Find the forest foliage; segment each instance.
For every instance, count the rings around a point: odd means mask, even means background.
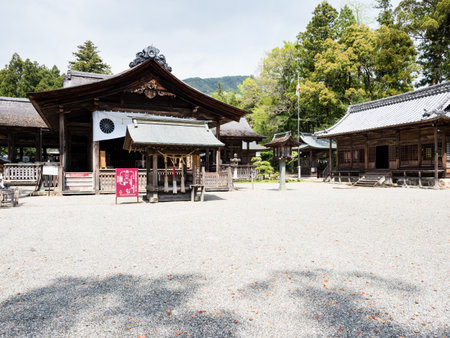
[[[362,8],[352,2],[338,10],[325,1],[316,7],[305,30],[298,33],[295,41],[287,41],[267,53],[261,64],[258,74],[243,81],[238,91],[228,92],[219,87],[211,96],[249,111],[248,119],[258,133],[270,136],[277,132],[290,130],[297,136],[297,115],[299,111],[300,131],[312,132],[331,126],[344,115],[349,105],[390,96],[413,90],[415,86],[436,84],[449,79],[449,26],[450,0],[404,0],[394,9],[389,0],[376,0],[375,7],[378,11],[376,29],[364,24]],[[296,91],[298,83],[300,88],[298,97]]]
[[[64,76],[56,66],[48,69],[45,65],[41,65],[36,61],[32,61],[29,59],[24,60],[16,53],[14,53],[9,63],[4,68],[0,70],[0,96],[11,97],[26,97],[26,93],[44,91],[62,88]],[[75,61],[69,62],[69,67],[74,70],[98,73],[111,74],[110,66],[103,62],[102,58],[99,56],[97,47],[89,40],[77,47],[77,51],[72,54],[75,56]]]

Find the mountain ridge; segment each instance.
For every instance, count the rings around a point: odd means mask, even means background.
[[[223,91],[238,91],[238,85],[242,83],[246,78],[251,77],[246,75],[238,75],[236,76],[228,76],[208,78],[193,77],[189,78],[183,80],[185,83],[206,94],[210,94],[215,91],[218,87],[218,83],[220,82]]]

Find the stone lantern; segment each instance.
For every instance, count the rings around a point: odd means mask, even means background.
[[[274,135],[272,140],[264,146],[273,148],[274,153],[274,157],[280,161],[280,183],[279,190],[286,190],[285,179],[286,181],[286,160],[291,158],[292,151],[291,153],[292,147],[299,146],[299,142],[292,138],[291,132],[282,132]]]
[[[233,167],[233,179],[238,179],[238,165],[241,160],[242,159],[238,158],[236,153],[235,153],[233,158],[230,159],[231,164],[230,165],[232,169]]]

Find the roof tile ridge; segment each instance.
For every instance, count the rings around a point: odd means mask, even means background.
[[[4,97],[0,96],[0,101],[10,101],[23,102],[26,103],[24,102],[29,102],[31,101],[27,98],[11,97]]]
[[[350,106],[350,113],[354,113],[366,110],[394,104],[407,101],[418,99],[424,97],[431,96],[450,91],[450,81],[443,83],[400,94],[397,95],[357,104]]]

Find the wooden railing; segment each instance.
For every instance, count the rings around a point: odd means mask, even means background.
[[[36,184],[40,181],[42,169],[42,163],[36,163],[25,164],[9,163],[4,165],[4,180],[5,184],[10,184],[14,185],[21,184]]]
[[[115,193],[115,169],[104,169],[99,171],[99,189],[101,193]],[[146,169],[140,169],[138,174],[139,186],[139,192],[143,193],[146,192],[147,178],[147,173]],[[165,169],[158,169],[158,182],[163,182],[165,174]],[[173,168],[167,170],[167,175],[169,178],[169,182],[171,182],[173,175]],[[175,169],[177,177],[181,175],[181,169]],[[149,171],[152,173],[152,170]]]
[[[203,184],[207,190],[231,190],[233,187],[232,179],[231,168],[229,168],[225,171],[217,172],[208,172],[202,171],[202,176]]]
[[[255,176],[259,173],[255,170],[255,166],[251,165],[239,165],[236,167],[232,166],[228,164],[223,164],[225,165],[221,165],[221,171],[227,171],[229,167],[230,169],[231,167],[231,173],[233,180],[251,180],[251,175],[253,170]],[[237,177],[235,177],[234,173],[235,167],[237,170]]]

